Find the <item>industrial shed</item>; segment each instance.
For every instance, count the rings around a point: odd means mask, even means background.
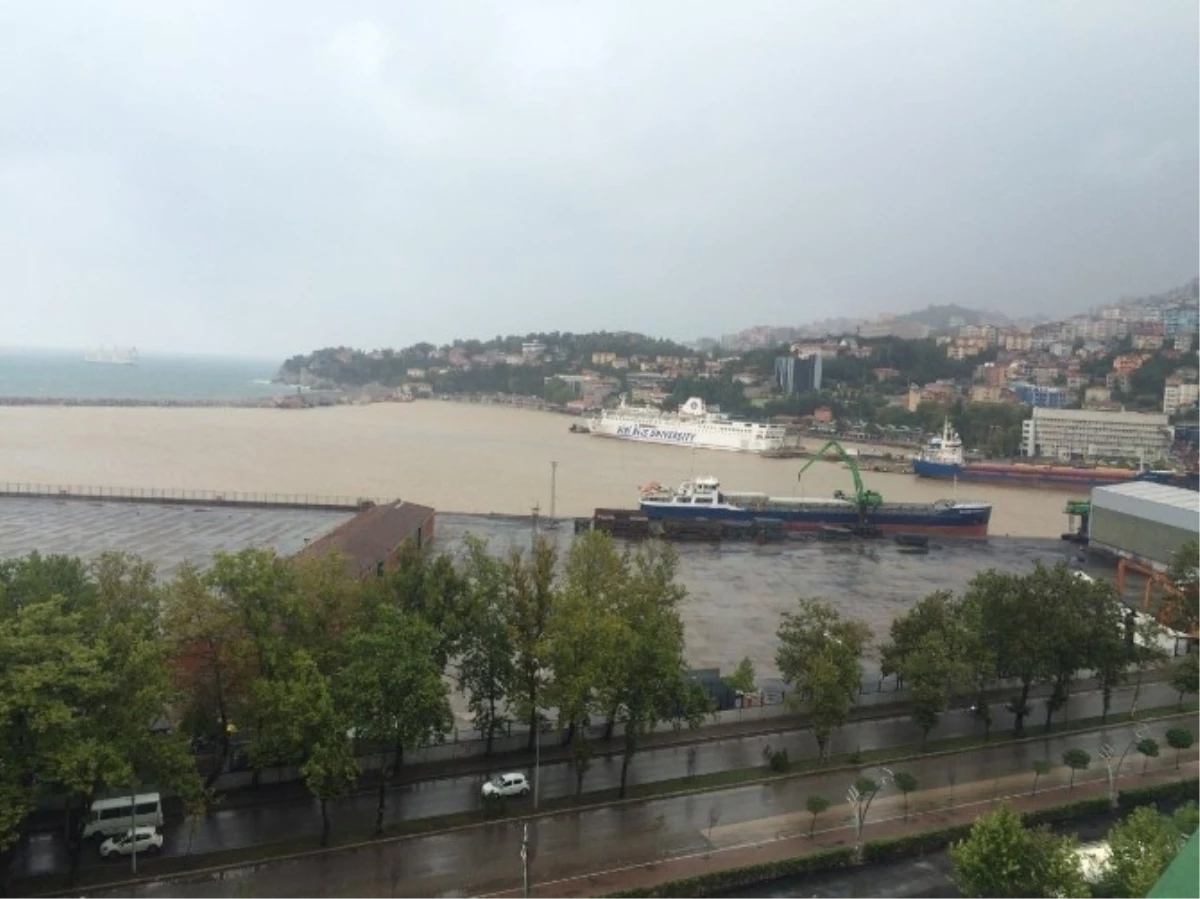
[[[1089,531],[1089,545],[1094,548],[1146,562],[1157,568],[1164,568],[1183,544],[1190,540],[1196,540],[1200,529],[1200,493],[1146,481],[1136,481],[1119,485],[1095,488],[1092,492]]]

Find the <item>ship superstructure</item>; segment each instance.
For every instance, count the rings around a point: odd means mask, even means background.
[[[634,441],[753,453],[782,450],[786,442],[786,429],[780,425],[739,420],[718,412],[710,411],[701,398],[691,397],[675,412],[665,412],[655,407],[627,405],[623,399],[617,408],[602,411],[589,422],[590,432],[595,435]]]

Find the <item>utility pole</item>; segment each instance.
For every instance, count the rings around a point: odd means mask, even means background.
[[[523,883],[523,895],[527,898],[530,894],[529,868],[528,829],[528,823],[523,824],[523,833],[520,852],[520,856],[522,861]]]
[[[131,792],[130,796],[131,806],[131,834],[132,838],[131,849],[131,872],[135,877],[137,873],[137,835],[136,812],[136,786],[131,785]]]

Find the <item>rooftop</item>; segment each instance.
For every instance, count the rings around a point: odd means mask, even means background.
[[[170,577],[185,560],[205,567],[217,551],[237,551],[251,546],[272,548],[282,555],[291,555],[353,518],[356,512],[344,510],[162,504],[156,503],[0,497],[0,559],[24,555],[35,550],[43,554],[70,554],[89,559],[109,550],[135,552],[156,565],[161,576]]]

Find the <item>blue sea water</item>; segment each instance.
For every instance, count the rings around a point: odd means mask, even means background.
[[[141,354],[138,365],[126,366],[91,364],[83,361],[83,351],[12,349],[0,348],[0,398],[67,399],[71,400],[218,401],[241,400],[273,396],[295,389],[270,383],[281,364],[276,360],[193,355]]]

